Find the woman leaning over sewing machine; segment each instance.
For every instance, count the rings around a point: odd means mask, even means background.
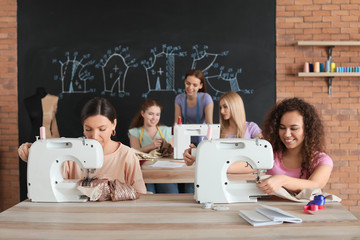
[[[131,185],[138,193],[146,193],[145,183],[144,183],[139,163],[133,151],[127,146],[119,142],[114,141],[110,138],[116,134],[115,130],[117,122],[116,111],[110,102],[104,98],[93,98],[84,105],[81,114],[81,121],[83,125],[84,134],[87,138],[97,140],[102,146],[104,154],[104,160],[102,168],[96,170],[90,177],[105,178],[112,180],[118,179],[121,182]],[[63,169],[63,177],[66,179],[83,179],[86,177],[86,173],[81,171],[78,165],[72,161],[64,162]],[[30,143],[24,143],[19,148],[18,152],[22,160],[27,161],[29,153]]]
[[[297,192],[307,188],[323,188],[329,180],[333,165],[332,159],[324,152],[325,144],[323,125],[318,114],[313,106],[298,98],[293,98],[284,100],[273,107],[269,113],[264,123],[263,134],[264,138],[270,142],[273,147],[274,155],[274,167],[266,172],[271,175],[269,178],[261,180],[257,185],[263,191],[268,194],[274,194],[282,187],[290,191]],[[184,152],[184,160],[189,166],[194,162],[195,158],[190,155],[190,148]],[[246,173],[255,172],[249,167],[239,167],[239,164],[236,169],[230,173]]]
[[[243,101],[239,94],[233,91],[229,91],[221,96],[219,103],[220,133],[220,138],[255,138],[257,137],[262,138],[262,131],[255,122],[250,122],[246,121],[246,116]],[[246,163],[238,162],[231,165],[228,169],[228,173],[235,173],[242,172],[245,167]],[[186,164],[190,166],[194,163],[195,157],[190,154],[190,150],[196,146],[194,145],[190,145],[190,148],[185,151],[183,156]]]
[[[160,150],[166,146],[166,145],[172,149],[173,141],[172,129],[170,127],[159,124],[162,109],[162,105],[158,101],[154,99],[146,99],[142,104],[138,113],[133,119],[130,125],[129,130],[130,146],[135,149],[145,153],[153,152],[155,150]],[[173,183],[162,183],[160,184],[147,184],[147,191],[154,193],[179,193],[177,184]],[[162,151],[157,151],[158,153]],[[173,152],[171,150],[170,154]]]
[[[308,103],[298,98],[293,98],[284,100],[272,108],[267,117],[264,123],[263,134],[265,139],[269,141],[273,147],[274,155],[274,167],[266,173],[272,176],[258,183],[258,187],[267,194],[273,194],[282,187],[290,191],[297,192],[307,188],[323,188],[329,180],[333,165],[332,159],[324,152],[325,146],[325,141],[323,125],[314,107]]]
[[[191,69],[186,73],[184,82],[185,88],[185,92],[180,94],[176,96],[175,101],[174,120],[174,124],[178,123],[178,118],[181,117],[183,124],[200,124],[204,123],[211,124],[213,123],[213,108],[214,104],[212,99],[210,95],[206,91],[206,83],[204,74],[201,70],[197,69]]]

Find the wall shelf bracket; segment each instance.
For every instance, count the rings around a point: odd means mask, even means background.
[[[328,59],[332,58],[332,51],[335,46],[329,46],[328,53]]]
[[[329,77],[328,82],[328,93],[331,97],[332,93],[332,83],[333,77]]]

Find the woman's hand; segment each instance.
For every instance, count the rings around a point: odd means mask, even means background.
[[[191,148],[186,149],[183,154],[183,157],[185,162],[187,166],[192,166],[195,161],[195,156],[192,156],[191,154],[191,150],[192,148],[196,148],[197,147],[193,144],[190,144],[189,147]]]
[[[157,148],[161,147],[163,139],[162,141],[162,138],[157,138],[153,141],[152,145],[153,143],[153,149],[157,149]]]
[[[285,183],[286,177],[285,175],[274,175],[270,177],[265,179],[258,182],[257,185],[263,192],[267,194],[272,195],[278,191]]]
[[[30,146],[31,148],[32,143],[25,142],[27,143],[23,143],[18,149],[18,153],[20,158],[25,162],[27,162],[28,161],[29,151]]]

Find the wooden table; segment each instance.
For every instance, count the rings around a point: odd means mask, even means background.
[[[150,165],[154,164],[156,161],[146,161],[142,166],[142,170],[143,176],[145,183],[193,183],[194,181],[194,176],[195,174],[194,169],[195,169],[194,165],[192,166],[185,166],[178,168],[159,168],[151,167]],[[170,159],[165,158],[157,160],[158,161],[170,161],[174,159],[171,159]]]
[[[185,166],[178,168],[160,168],[150,167],[157,161],[171,161],[174,159],[163,158],[153,161],[146,161],[142,166],[143,180],[144,178],[145,183],[194,183],[195,173],[195,164],[191,166]],[[228,179],[231,181],[251,180],[255,180],[256,176],[253,174],[228,174]]]
[[[280,200],[261,200],[260,203],[278,207],[290,213],[303,219],[303,223],[299,224],[286,223],[279,225],[260,227],[254,227],[238,216],[238,210],[254,209],[258,203],[221,204],[228,206],[230,210],[218,211],[210,209],[202,209],[200,204],[196,203],[191,194],[147,194],[134,201],[112,202],[62,203],[34,203],[27,201],[22,202],[0,214],[0,239],[127,239],[238,239],[242,238],[253,239],[360,239],[360,221],[348,211],[342,207],[340,203],[327,203],[325,207],[314,215],[308,215],[303,212],[304,204]]]

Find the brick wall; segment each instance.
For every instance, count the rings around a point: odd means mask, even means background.
[[[315,105],[321,114],[324,122],[326,132],[328,153],[334,159],[334,167],[332,175],[325,191],[338,195],[343,199],[342,204],[350,209],[360,209],[360,102],[360,78],[349,78],[345,77],[333,79],[332,96],[328,94],[328,78],[297,77],[297,73],[302,71],[304,62],[325,62],[328,56],[328,48],[322,47],[305,47],[295,46],[296,41],[315,40],[323,41],[327,40],[336,41],[360,41],[360,18],[360,0],[277,0],[276,20],[277,40],[277,100],[294,96],[301,97]],[[334,47],[333,52],[333,59],[337,66],[360,66],[360,47]]]
[[[0,0],[0,212],[18,203],[19,201],[19,184],[18,161],[17,153],[18,139],[18,116],[17,112],[18,107],[17,100],[17,20],[16,13],[17,9],[16,0]]]
[[[299,47],[294,44],[300,40],[333,40],[360,41],[360,18],[360,0],[277,0],[276,20],[277,42],[277,100],[295,96],[303,98],[317,107],[321,114],[326,128],[328,153],[332,156],[335,165],[330,181],[324,191],[335,194],[343,198],[343,205],[350,209],[360,209],[360,78],[334,78],[333,83],[333,94],[328,96],[327,78],[303,78],[297,77],[297,73],[302,70],[304,62],[324,62],[327,57],[327,49],[318,47]],[[18,162],[16,151],[18,145],[17,138],[17,79],[16,24],[16,0],[0,0],[0,211],[7,209],[19,201]],[[335,47],[333,51],[333,59],[338,66],[360,66],[360,47]]]

